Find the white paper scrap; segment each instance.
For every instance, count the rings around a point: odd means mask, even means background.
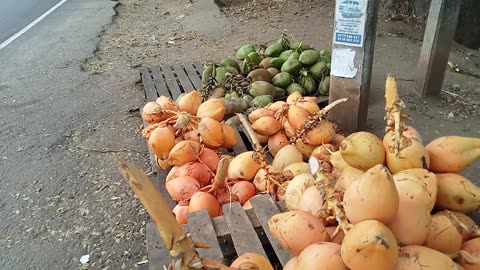
[[[351,78],[355,77],[358,70],[355,66],[354,61],[356,53],[353,49],[337,48],[334,49],[332,54],[331,75],[339,77]]]
[[[80,262],[83,264],[85,264],[89,262],[90,260],[90,256],[88,255],[84,255],[80,258]]]

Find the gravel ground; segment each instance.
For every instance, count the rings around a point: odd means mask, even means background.
[[[282,32],[294,39],[302,40],[318,48],[331,48],[332,37],[334,1],[305,0],[295,1],[274,0],[264,1],[243,1],[216,0],[222,11],[219,15],[222,23],[209,25],[217,32],[205,35],[207,29],[196,26],[192,16],[202,16],[202,11],[192,1],[140,0],[120,0],[116,9],[117,15],[112,24],[105,29],[98,44],[95,56],[84,62],[83,69],[99,76],[115,76],[124,78],[124,83],[117,86],[120,90],[125,87],[135,88],[138,94],[143,89],[138,80],[138,71],[142,65],[168,63],[185,63],[210,59],[218,60],[233,55],[242,44],[250,43],[256,46],[267,44],[279,38]],[[464,70],[460,73],[453,69],[447,71],[441,98],[421,100],[410,91],[414,88],[414,69],[421,46],[424,23],[406,18],[388,19],[380,16],[378,27],[369,116],[370,129],[381,134],[383,130],[383,91],[386,73],[392,71],[399,79],[400,92],[406,103],[414,124],[428,140],[440,135],[455,134],[478,137],[480,133],[480,81],[474,74],[480,74],[480,52],[467,49],[457,44],[453,47],[450,61]],[[116,175],[114,182],[109,179],[113,176],[105,170],[93,172],[97,175],[89,191],[99,199],[112,205],[118,212],[103,213],[101,209],[90,209],[85,215],[105,216],[105,220],[118,220],[114,228],[104,228],[101,224],[95,224],[96,230],[89,230],[93,235],[98,230],[113,236],[111,245],[122,243],[130,247],[124,251],[115,251],[113,255],[102,255],[98,265],[118,267],[124,265],[126,269],[134,268],[134,263],[145,259],[143,226],[148,217],[131,193]],[[137,112],[131,113],[126,112],[123,116],[132,128],[117,128],[123,123],[118,121],[118,114],[115,122],[102,124],[103,130],[116,129],[116,133],[125,143],[116,146],[134,145],[135,149],[129,152],[148,171],[145,146],[140,143],[139,136],[140,119]],[[72,153],[100,157],[89,162],[96,162],[107,156],[101,151],[92,150],[99,146],[79,135],[72,134],[69,138],[78,142],[79,147],[73,148]],[[52,199],[62,211],[63,204],[69,197]],[[477,162],[465,175],[474,176],[480,166]],[[82,204],[82,200],[78,200],[77,210],[82,211]],[[206,15],[205,21],[214,20]],[[464,75],[465,71],[472,75]],[[92,129],[97,125],[92,123]],[[125,258],[132,259],[125,262]]]

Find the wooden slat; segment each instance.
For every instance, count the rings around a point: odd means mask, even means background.
[[[156,90],[154,83],[154,81],[150,73],[149,68],[145,66],[145,67],[142,68],[141,73],[142,80],[144,85],[144,89],[146,100],[147,102],[156,100],[158,96]]]
[[[150,177],[155,186],[160,190],[160,180],[158,176],[158,174],[160,170],[157,165],[156,162],[154,153],[153,153],[149,147],[148,146],[150,165],[151,165],[151,169],[152,175],[151,173]]]
[[[177,64],[173,64],[172,66],[176,75],[179,80],[184,92],[187,93],[193,90],[194,90],[194,86],[185,72],[184,68],[181,65]]]
[[[274,215],[280,213],[280,212],[275,203],[270,196],[266,195],[259,196],[255,196],[250,199],[253,209],[263,228],[266,235],[280,262],[283,266],[294,256],[284,249],[280,244],[272,235],[269,229],[268,224],[269,219]]]
[[[190,80],[193,84],[195,88],[199,90],[203,88],[201,79],[202,73],[198,74],[193,64],[185,64],[184,67],[187,73]]]
[[[163,242],[160,237],[158,230],[154,222],[149,222],[146,226],[146,240],[147,250],[149,265],[149,270],[163,270],[169,267],[170,261],[170,255]],[[162,267],[165,266],[166,268]]]
[[[238,143],[237,144],[233,149],[236,155],[240,155],[238,154],[248,151],[246,147],[242,137],[237,129],[238,128],[233,128],[235,129],[235,133],[238,139]]]
[[[204,69],[203,68],[203,64],[201,62],[197,61],[195,61],[194,63],[193,61],[193,66],[195,67],[201,77],[202,74]]]
[[[165,76],[165,80],[168,87],[171,93],[173,100],[174,100],[182,93],[178,85],[178,83],[173,73],[172,68],[170,65],[162,65],[161,70],[162,68],[163,75]]]
[[[231,236],[237,253],[239,256],[249,252],[253,252],[261,254],[267,257],[267,256],[257,235],[247,215],[240,204],[237,202],[233,202],[228,204],[224,204],[222,207],[227,225],[229,227]]]
[[[286,203],[285,200],[280,201],[276,202],[276,204],[278,208],[280,211],[281,212],[285,212],[289,210],[287,206],[286,207]]]
[[[151,74],[154,80],[155,86],[159,97],[161,95],[171,97],[169,98],[173,98],[171,94],[169,92],[167,88],[159,66],[152,66],[151,69]]]
[[[224,236],[228,234],[229,234],[229,230],[225,220],[224,216],[217,216],[219,217],[212,218],[212,223],[213,225],[217,236]]]
[[[160,192],[162,196],[167,202],[171,209],[173,209],[176,205],[177,203],[172,199],[170,195],[167,191],[165,186],[166,180],[169,170],[162,170],[158,168],[158,172],[156,178],[157,176],[159,184],[158,187]]]
[[[197,249],[198,252],[201,258],[207,258],[218,261],[223,262],[224,258],[219,244],[217,238],[212,222],[207,210],[202,210],[191,213],[187,215],[188,225],[192,240],[199,243],[209,244],[210,248],[201,248]]]

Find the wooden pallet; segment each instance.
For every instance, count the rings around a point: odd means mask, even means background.
[[[141,79],[144,85],[144,90],[146,101],[155,101],[159,95],[167,96],[175,100],[180,94],[185,93],[202,88],[201,79],[201,75],[203,71],[202,63],[196,62],[195,63],[184,65],[178,65],[180,64],[145,67],[140,71]],[[149,261],[149,269],[159,269],[163,270],[163,265],[168,265],[169,261],[169,254],[160,238],[155,224],[152,221],[147,224],[146,230],[147,250]],[[149,149],[152,171],[150,176],[162,195],[167,201],[171,209],[176,205],[175,201],[171,200],[169,195],[165,188],[165,180],[169,170],[161,170],[157,165],[153,154]],[[248,136],[243,131],[236,129],[237,136],[240,142],[232,149],[227,149],[227,153],[234,155],[247,151],[252,150],[251,143],[247,140]],[[227,239],[222,241],[226,254],[226,258],[232,255],[235,250],[233,246],[227,247],[228,239],[232,240],[225,234],[226,226],[221,226],[226,224],[225,220],[214,223],[220,225],[216,226],[219,230],[221,239]],[[193,217],[204,223],[211,220],[200,214],[195,214]],[[198,228],[204,228],[200,224]],[[218,249],[212,248],[212,250],[218,251]],[[148,125],[144,122],[144,126]],[[215,237],[215,234],[210,235]],[[184,229],[189,230],[189,228]]]
[[[223,206],[224,216],[211,219],[205,210],[189,214],[188,219],[188,224],[183,226],[195,241],[206,243],[212,248],[208,249],[198,249],[201,256],[229,263],[237,256],[249,252],[255,252],[266,255],[280,269],[291,258],[291,254],[285,251],[271,235],[267,227],[267,221],[273,215],[285,209],[284,203],[275,204],[268,195],[259,195],[251,200],[254,209],[244,211],[238,202],[228,204]],[[146,101],[155,101],[159,95],[171,97],[174,101],[181,93],[187,93],[196,89],[202,89],[201,76],[203,72],[203,65],[198,62],[182,65],[179,64],[143,67],[140,73],[144,88]],[[169,254],[160,238],[155,224],[151,221],[147,224],[146,231],[147,250],[150,270],[164,270],[163,266],[168,266],[170,258]],[[150,156],[152,171],[150,177],[172,209],[176,204],[170,197],[165,188],[165,180],[169,170],[161,170],[156,163],[153,154],[150,150]],[[245,132],[241,129],[235,128],[239,143],[232,149],[227,149],[226,152],[232,155],[237,155],[246,151],[252,150],[252,144]],[[316,100],[319,105],[326,105],[329,97],[320,97]],[[268,155],[267,160],[272,161],[272,156]]]
[[[275,203],[269,195],[258,195],[250,199],[253,209],[244,210],[238,202],[223,205],[222,209],[225,215],[213,218],[210,218],[206,210],[195,212],[188,215],[188,224],[182,226],[195,242],[204,243],[211,247],[207,249],[197,249],[201,257],[208,258],[222,262],[228,265],[237,257],[245,253],[252,252],[258,253],[268,257],[275,269],[282,269],[283,267],[293,255],[285,250],[271,234],[268,228],[268,220],[274,215],[286,210],[286,206],[283,202]],[[147,224],[147,246],[149,262],[149,269],[162,270],[170,263],[169,259],[154,223],[151,222]]]
[[[180,64],[145,67],[141,70],[140,75],[144,85],[144,90],[146,101],[155,101],[160,95],[167,96],[175,100],[181,93],[187,93],[196,89],[202,89],[201,76],[203,69],[202,63],[194,62],[193,64],[179,65]],[[152,173],[151,177],[158,188],[166,198],[170,198],[164,187],[164,182],[169,170],[161,170],[157,165],[153,154],[150,150],[150,157],[152,169]],[[252,145],[247,135],[243,130],[235,129],[238,139],[238,144],[232,149],[226,149],[225,152],[233,155],[237,155],[243,152],[252,150]],[[169,200],[169,203],[172,208],[175,206],[175,202]],[[146,122],[144,126],[148,125]]]

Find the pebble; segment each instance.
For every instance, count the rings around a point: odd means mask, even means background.
[[[452,119],[456,116],[453,114],[455,113],[451,112],[447,115],[447,118]]]

